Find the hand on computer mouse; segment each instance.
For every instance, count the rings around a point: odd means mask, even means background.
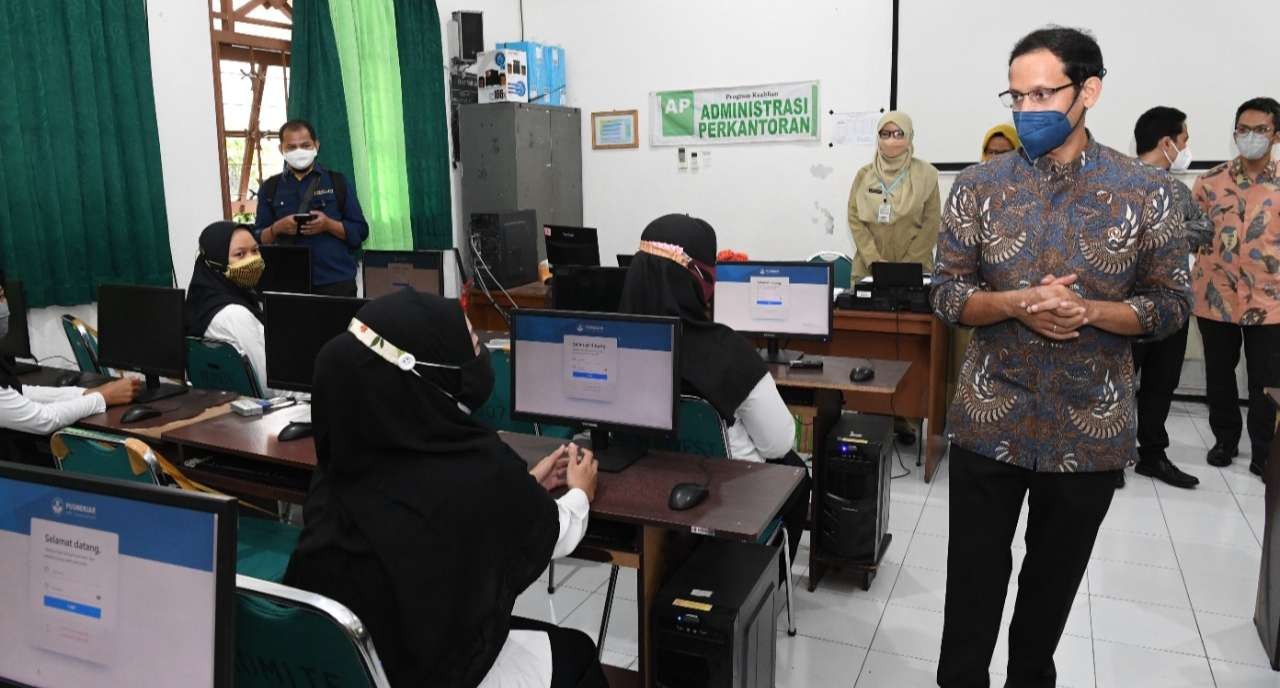
[[[567,448],[568,461],[567,483],[570,488],[582,489],[586,494],[589,502],[594,501],[597,484],[598,463],[595,459],[591,451],[579,448],[576,444],[571,443]]]
[[[131,403],[141,389],[142,381],[135,378],[122,378],[95,388],[86,390],[86,394],[95,392],[102,395],[108,407]]]

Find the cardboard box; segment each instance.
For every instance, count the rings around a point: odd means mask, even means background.
[[[478,103],[509,102],[529,102],[528,68],[526,54],[520,50],[500,49],[478,53],[474,69],[478,79]]]
[[[528,72],[529,102],[544,105],[566,105],[565,92],[565,55],[563,47],[544,44],[532,41],[498,43],[496,48],[523,51],[527,55]]]

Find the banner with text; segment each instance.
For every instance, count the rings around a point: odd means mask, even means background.
[[[655,92],[650,95],[651,125],[650,144],[656,146],[794,141],[819,141],[819,86],[817,81],[756,86]]]

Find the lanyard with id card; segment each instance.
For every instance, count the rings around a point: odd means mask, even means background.
[[[909,170],[905,167],[892,184],[887,185],[882,178],[880,178],[883,196],[881,204],[877,212],[877,223],[882,224],[889,224],[892,220],[892,208],[890,202],[890,195],[905,177]]]

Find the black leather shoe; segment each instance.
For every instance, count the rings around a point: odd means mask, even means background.
[[[1229,447],[1222,443],[1217,443],[1207,452],[1207,462],[1211,465],[1219,467],[1225,467],[1230,465],[1232,461],[1238,454],[1238,449],[1233,446]]]
[[[1200,483],[1198,478],[1179,469],[1166,457],[1140,461],[1135,468],[1135,473],[1160,480],[1172,486],[1187,489],[1193,488]]]
[[[1125,473],[1124,469],[1120,469],[1122,470],[1116,471],[1115,484],[1115,489],[1121,489],[1125,487]]]

